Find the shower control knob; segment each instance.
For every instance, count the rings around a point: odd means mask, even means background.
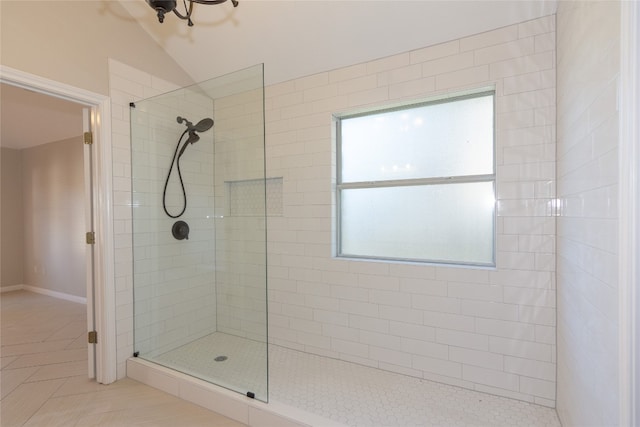
[[[186,239],[188,240],[189,231],[189,227],[187,223],[183,221],[177,221],[173,224],[172,229],[172,234],[175,239],[180,240]]]

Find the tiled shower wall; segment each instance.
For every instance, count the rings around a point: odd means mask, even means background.
[[[218,331],[265,343],[267,338],[266,270],[266,251],[264,135],[264,88],[254,89],[256,76],[254,75],[247,84],[253,83],[250,90],[242,90],[238,93],[215,99],[216,123],[215,177],[216,221],[216,272],[218,319]],[[262,84],[262,74],[259,80]]]
[[[183,198],[176,163],[172,170],[166,193],[167,210],[173,215],[179,214],[186,202],[186,209],[183,215],[175,219],[168,217],[163,211],[163,189],[179,137],[186,129],[185,125],[177,122],[177,116],[184,117],[195,123],[206,117],[213,117],[213,99],[187,91],[181,90],[137,103],[132,112],[132,131],[135,137],[132,141],[133,187],[132,199],[133,209],[133,242],[134,260],[136,351],[145,356],[155,356],[216,331],[216,311],[214,209],[214,189],[212,185],[214,172],[213,130],[200,133],[200,141],[189,145],[180,161],[187,201]],[[190,228],[189,239],[177,240],[171,234],[172,224],[179,220],[187,222]]]
[[[117,368],[117,378],[126,376],[126,359],[132,356],[134,351],[133,292],[133,259],[132,232],[131,153],[129,103],[172,91],[178,88],[172,84],[114,60],[110,59],[109,64],[111,105],[112,113],[113,200],[115,267],[116,330],[117,336],[116,346]]]
[[[248,204],[240,202],[233,210],[229,201],[238,200],[238,191],[229,191],[233,187],[242,187],[264,176],[263,113],[263,90],[242,91],[243,82],[231,79],[240,95],[227,95],[215,101],[194,91],[181,91],[152,102],[140,102],[136,108],[150,110],[151,114],[140,114],[136,126],[140,126],[134,150],[136,172],[134,193],[131,192],[131,161],[129,103],[174,91],[175,86],[116,61],[110,60],[110,93],[112,102],[114,198],[114,222],[116,255],[117,352],[118,379],[126,375],[125,361],[134,351],[161,352],[218,330],[262,341],[266,338],[265,240],[264,199],[264,181],[260,179],[258,191],[239,193],[249,196]],[[175,241],[170,233],[173,221],[162,212],[162,189],[176,141],[185,126],[176,123],[176,113],[185,116],[195,123],[206,116],[215,119],[214,130],[200,134],[201,140],[188,148],[181,162],[189,202],[184,218],[191,226],[189,241]],[[170,212],[180,211],[182,196],[175,186],[168,196]],[[136,341],[143,343],[134,349],[133,312],[133,292],[134,274],[136,286],[136,323],[143,328],[136,330]],[[136,221],[132,224],[132,204],[136,212]],[[249,84],[255,79],[255,73],[249,72]],[[175,168],[171,182],[178,182]],[[132,228],[136,235],[132,246]]]
[[[551,16],[426,48],[266,87],[266,123],[267,177],[282,180],[282,214],[268,216],[269,341],[274,344],[554,407],[555,401],[555,16]],[[335,156],[331,115],[432,97],[494,85],[497,110],[497,268],[487,269],[333,259],[333,201],[332,184],[335,174]],[[133,352],[131,287],[132,283],[130,235],[128,125],[128,102],[173,89],[149,76],[112,61],[111,86],[114,119],[114,173],[117,258],[118,376],[125,376],[125,360]]]
[[[618,86],[620,68],[620,2],[560,2],[558,6],[558,81],[560,89],[558,93],[558,198],[561,208],[558,219],[558,413],[564,425],[619,425],[618,296],[618,150],[619,141]]]
[[[273,344],[550,406],[555,406],[555,185],[555,17],[551,16],[426,48],[289,81],[266,88],[266,124],[267,176],[283,178],[283,216],[268,218],[269,300],[269,339]],[[497,109],[497,269],[485,269],[350,260],[333,258],[333,239],[335,155],[332,115],[412,101],[494,85]]]

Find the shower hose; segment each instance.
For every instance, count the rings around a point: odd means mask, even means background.
[[[178,151],[183,137],[188,133],[188,129],[183,132],[183,133],[178,140],[167,176],[165,181],[163,193],[163,208],[165,213],[171,218],[177,218],[183,215],[187,207],[187,196],[180,168],[180,158],[184,152],[188,144],[188,140],[183,146],[178,155]],[[175,163],[183,196],[183,208],[176,216],[170,213],[167,208],[166,200],[167,188],[173,168]]]

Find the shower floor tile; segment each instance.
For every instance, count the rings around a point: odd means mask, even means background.
[[[170,368],[211,382],[223,387],[242,393],[253,392],[258,399],[267,400],[267,371],[266,344],[260,342],[222,333],[214,333],[155,357],[150,357],[149,360]]]
[[[350,426],[376,427],[389,426],[560,426],[555,409],[402,375],[271,345],[269,349],[269,400],[289,406]],[[220,378],[216,383],[226,387],[239,379],[243,387],[256,393],[266,393],[266,365],[264,358],[265,344],[220,333],[216,333],[160,356],[156,362],[175,368],[174,364],[183,364],[182,372],[204,372],[211,378]],[[229,358],[223,362],[212,361],[219,355],[225,355]]]

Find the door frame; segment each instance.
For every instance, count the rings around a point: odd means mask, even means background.
[[[98,334],[98,341],[95,347],[95,377],[97,382],[107,384],[114,382],[117,378],[116,371],[116,335],[113,226],[112,178],[111,109],[110,97],[11,68],[0,64],[0,82],[80,104],[90,108],[91,112],[94,140],[93,151],[94,165],[91,178],[93,183],[93,218],[96,241],[93,249],[94,289],[93,295],[87,295],[87,310],[95,319],[95,329]],[[93,376],[91,371],[88,376]]]

